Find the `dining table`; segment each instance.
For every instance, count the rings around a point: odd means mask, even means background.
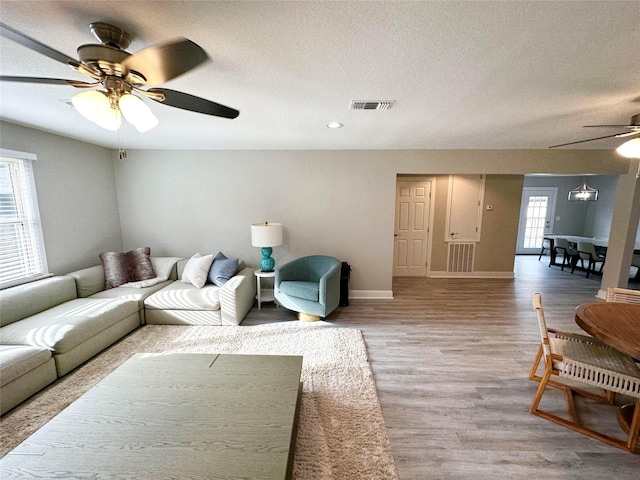
[[[634,358],[636,361],[640,361],[640,304],[632,304],[617,302],[600,302],[581,303],[575,310],[575,321],[581,328],[598,340],[611,347]],[[618,416],[618,423],[628,433],[634,411],[634,404],[621,406]]]

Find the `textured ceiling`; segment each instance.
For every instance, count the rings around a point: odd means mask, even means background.
[[[96,42],[87,25],[97,20],[121,26],[135,37],[129,52],[179,36],[193,40],[207,51],[212,61],[162,86],[203,97],[241,110],[236,120],[211,117],[149,102],[161,125],[144,135],[127,125],[121,131],[121,141],[128,149],[539,149],[555,144],[615,133],[615,129],[586,129],[587,124],[628,124],[632,115],[640,112],[640,2],[512,1],[487,2],[423,1],[350,2],[89,1],[0,1],[1,21],[75,58],[77,45]],[[0,114],[6,120],[114,148],[119,136],[85,120],[66,103],[78,90],[65,86],[4,83],[0,87]],[[2,75],[41,76],[86,80],[81,74],[2,37],[0,45],[0,71]],[[349,111],[350,100],[396,100],[390,111]],[[578,145],[574,148],[613,148],[622,142],[614,138]],[[333,120],[345,124],[343,129],[331,130],[325,125]]]

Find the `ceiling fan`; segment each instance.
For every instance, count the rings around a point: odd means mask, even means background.
[[[585,125],[584,128],[624,128],[629,129],[629,131],[623,132],[582,140],[566,143],[551,146],[547,148],[555,148],[587,142],[615,137],[618,138],[631,137],[640,135],[640,113],[631,117],[630,125]]]
[[[186,93],[159,87],[149,87],[167,82],[193,69],[209,58],[202,48],[186,38],[180,38],[164,43],[149,46],[134,54],[125,51],[131,43],[132,36],[120,28],[103,22],[94,22],[89,25],[91,31],[101,44],[82,44],[77,48],[78,61],[5,24],[0,21],[0,34],[34,51],[66,65],[91,78],[94,82],[88,82],[66,79],[35,77],[0,76],[0,81],[64,85],[87,90],[74,96],[72,100],[73,105],[82,115],[109,130],[119,130],[121,114],[141,132],[154,127],[159,122],[145,103],[135,93],[162,104],[203,114],[233,119],[240,115],[238,110]]]

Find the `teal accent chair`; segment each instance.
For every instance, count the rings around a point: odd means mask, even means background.
[[[328,256],[314,255],[296,259],[276,268],[274,283],[274,296],[279,305],[307,316],[323,318],[330,314],[339,305],[340,297],[341,263],[338,259]]]

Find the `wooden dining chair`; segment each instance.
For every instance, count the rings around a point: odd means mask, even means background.
[[[563,340],[583,343],[593,345],[598,345],[607,348],[609,347],[593,337],[586,335],[570,332],[558,330],[550,327],[546,327],[546,322],[545,324],[547,336]],[[529,373],[529,379],[539,382],[541,381],[542,377],[537,373],[543,356],[543,343],[541,342],[537,351],[537,353]]]
[[[635,453],[640,427],[640,369],[630,357],[612,348],[551,337],[547,328],[540,293],[534,293],[532,301],[533,307],[537,316],[543,350],[545,370],[530,408],[531,413],[608,444]],[[583,425],[578,418],[573,395],[577,394],[603,403],[612,404],[616,392],[635,398],[635,411],[626,440],[621,440]],[[567,403],[569,420],[554,414],[540,409],[539,404],[548,385],[563,390]],[[604,393],[600,395],[574,387],[575,382],[601,389]]]
[[[605,260],[604,256],[598,254],[593,244],[589,242],[577,242],[577,248],[578,256],[582,266],[584,269],[584,261],[587,260],[588,264],[586,271],[586,278],[588,278],[591,271],[595,272],[596,263],[602,263],[598,271],[602,272]],[[571,273],[573,273],[577,265],[577,261],[572,268]]]
[[[607,287],[606,302],[615,302],[635,304],[640,304],[640,291],[616,287]]]

